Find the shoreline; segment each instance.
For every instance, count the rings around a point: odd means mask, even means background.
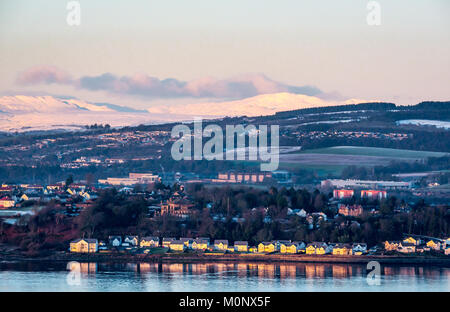
[[[426,256],[408,256],[386,255],[344,256],[332,255],[311,255],[291,254],[287,255],[277,254],[225,254],[221,255],[215,254],[184,254],[180,253],[166,254],[140,255],[114,254],[83,254],[65,253],[57,253],[48,256],[32,257],[14,254],[0,254],[0,261],[47,262],[51,261],[62,262],[74,261],[83,262],[117,262],[140,263],[196,263],[221,262],[254,262],[277,263],[316,263],[339,264],[366,264],[372,261],[377,261],[381,264],[388,265],[429,265],[445,267],[450,267],[450,257]]]

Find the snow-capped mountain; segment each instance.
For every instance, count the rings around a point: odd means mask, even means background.
[[[284,92],[279,93],[265,94],[239,100],[223,102],[193,103],[195,104],[167,106],[160,106],[147,109],[151,113],[164,113],[168,114],[179,113],[180,111],[189,112],[189,115],[224,117],[222,116],[257,116],[270,115],[282,111],[286,111],[299,109],[320,107],[353,104],[364,102],[364,100],[352,99],[344,101],[330,101],[324,100],[318,97]]]
[[[229,116],[253,116],[270,115],[276,112],[307,108],[352,104],[364,102],[363,100],[331,101],[324,100],[317,97],[284,92],[280,93],[266,94],[239,100],[223,102],[204,102],[180,105],[162,105],[150,108],[146,111],[140,111],[132,108],[105,103],[93,103],[73,98],[62,98],[50,96],[27,96],[21,95],[0,97],[0,131],[20,131],[66,129],[81,129],[90,124],[108,124],[115,127],[173,121],[190,120],[194,117],[206,117],[211,118]]]
[[[61,98],[50,96],[28,96],[19,95],[15,96],[6,96],[0,97],[0,131],[22,131],[41,130],[64,129],[82,129],[86,125],[97,123],[102,125],[107,123],[113,126],[118,126],[135,125],[145,123],[151,123],[155,121],[149,113],[145,111],[140,111],[125,107],[106,103],[94,103],[72,98]]]

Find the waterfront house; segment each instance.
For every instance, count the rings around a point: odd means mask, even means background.
[[[433,250],[440,251],[441,249],[441,242],[437,240],[429,240],[426,244],[426,246]]]
[[[71,242],[70,243],[70,250],[71,252],[80,253],[94,253],[98,251],[98,240],[96,239],[77,239]]]
[[[171,251],[183,252],[186,248],[186,247],[185,243],[181,240],[174,240],[170,243],[170,245],[169,247]]]
[[[121,245],[122,243],[122,237],[120,236],[109,236],[108,238],[109,244],[110,246],[117,247]]]
[[[176,240],[173,238],[164,237],[162,241],[162,246],[166,248],[169,248],[171,243]]]
[[[140,241],[140,247],[159,247],[159,237],[142,237]]]
[[[234,244],[234,250],[238,252],[248,252],[248,242],[246,241],[235,241]]]
[[[195,250],[204,250],[208,249],[209,245],[209,240],[207,240],[198,238],[194,240],[192,244],[192,249]]]
[[[295,254],[299,252],[300,250],[301,249],[305,247],[305,244],[302,242],[294,242],[290,243],[281,243],[280,246],[280,253],[291,254]]]
[[[125,236],[124,241],[124,243],[128,243],[131,246],[138,246],[139,242],[138,236]]]
[[[385,241],[384,245],[386,246],[384,247],[386,251],[397,251],[401,242],[399,241]]]
[[[367,244],[363,243],[353,243],[352,246],[352,250],[351,254],[354,255],[361,255],[367,253]]]
[[[332,253],[334,255],[349,255],[352,253],[352,249],[350,245],[346,244],[336,244],[333,246]]]
[[[318,255],[322,255],[330,252],[331,248],[330,246],[323,242],[315,242],[308,244],[306,248],[306,254],[313,255],[313,254]]]
[[[407,237],[402,241],[403,243],[412,244],[416,245],[416,246],[421,244],[421,240],[410,236],[411,237]]]
[[[224,251],[226,251],[228,247],[228,240],[215,240],[214,243],[214,249]]]
[[[398,247],[398,251],[402,253],[415,253],[416,251],[416,245],[413,243],[411,243],[405,242],[404,241],[400,243]]]
[[[258,245],[258,252],[263,253],[268,253],[275,252],[277,249],[276,242],[263,242],[259,244]]]

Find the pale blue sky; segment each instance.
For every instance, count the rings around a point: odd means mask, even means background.
[[[22,86],[16,83],[18,74],[34,66],[54,66],[67,72],[75,78],[100,75],[108,72],[118,76],[140,73],[162,79],[171,78],[187,81],[208,76],[222,79],[246,73],[261,73],[278,82],[294,86],[312,85],[326,92],[336,91],[347,97],[387,100],[409,105],[424,99],[450,100],[450,0],[381,0],[381,26],[368,26],[366,22],[368,0],[362,0],[221,0],[132,0],[128,1],[102,0],[81,0],[81,26],[70,26],[66,22],[66,0],[1,0],[0,7],[0,95],[20,93],[62,94],[94,101],[105,101],[139,107],[151,106],[157,103],[172,101],[80,89],[71,85],[44,85]]]

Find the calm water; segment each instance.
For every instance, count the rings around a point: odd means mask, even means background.
[[[274,264],[252,263],[224,263],[162,264],[144,263],[138,264],[86,263],[77,264],[72,268],[79,269],[79,274],[72,275],[68,278],[67,263],[42,263],[0,262],[0,291],[159,291],[163,292],[174,291],[224,291],[228,292],[241,291],[450,291],[450,268],[409,266],[382,266],[380,285],[369,285],[366,278],[367,274],[365,265],[329,264]]]

